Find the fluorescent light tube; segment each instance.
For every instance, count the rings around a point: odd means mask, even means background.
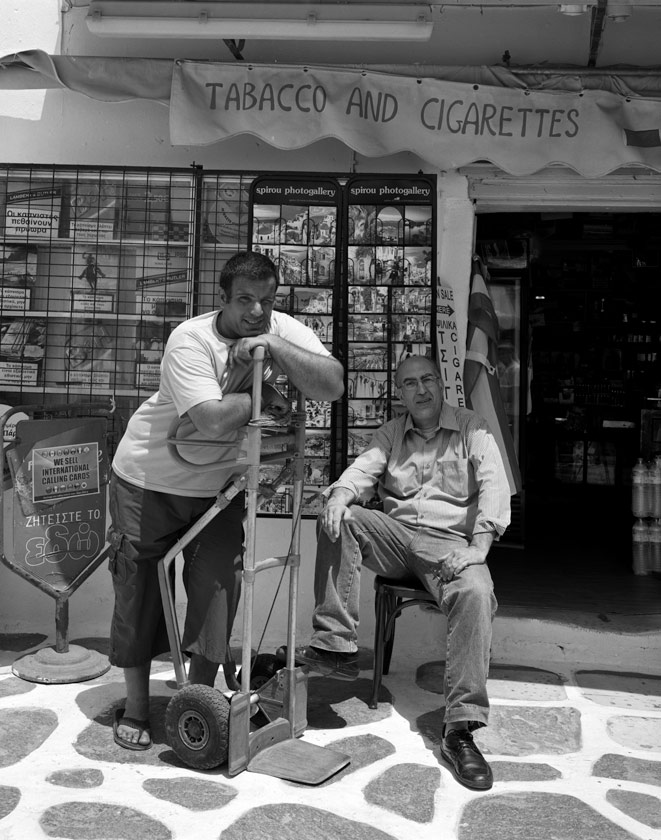
[[[426,5],[349,5],[267,4],[142,2],[132,3],[92,0],[86,20],[91,33],[100,37],[175,39],[221,39],[407,41],[429,41],[433,28],[430,6]]]

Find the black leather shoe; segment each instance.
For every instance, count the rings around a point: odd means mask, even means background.
[[[466,787],[475,790],[489,790],[493,784],[493,775],[489,765],[474,742],[472,734],[467,730],[451,730],[444,736],[440,750],[442,757],[450,767],[456,780]]]
[[[310,646],[295,649],[295,665],[302,665],[319,674],[337,679],[348,681],[356,680],[359,676],[358,653],[339,653]]]

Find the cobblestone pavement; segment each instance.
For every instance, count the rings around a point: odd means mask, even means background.
[[[11,662],[29,645],[39,647],[43,640],[0,635],[0,839],[60,838],[142,840],[311,840],[556,840],[616,840],[661,838],[661,676],[554,665],[543,667],[492,665],[489,684],[492,706],[490,726],[477,732],[476,739],[493,766],[495,784],[489,793],[474,793],[459,785],[439,759],[442,704],[442,661],[413,662],[395,653],[377,711],[366,706],[371,680],[369,653],[362,657],[365,668],[356,684],[315,677],[309,680],[307,742],[336,748],[352,757],[349,766],[319,786],[307,786],[248,771],[230,778],[225,768],[200,773],[183,766],[166,743],[163,722],[165,707],[175,691],[171,664],[158,661],[152,676],[154,746],[146,752],[128,752],[112,743],[111,716],[123,699],[123,680],[117,668],[89,682],[54,685],[27,682],[12,675]],[[77,643],[103,650],[103,640],[82,640]]]

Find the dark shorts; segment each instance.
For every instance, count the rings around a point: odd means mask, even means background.
[[[110,486],[110,508],[111,524],[108,536],[111,546],[110,568],[115,594],[115,603],[110,634],[110,663],[123,668],[142,665],[170,649],[158,581],[157,563],[198,518],[213,505],[215,498],[192,498],[142,489],[113,475]],[[225,662],[233,623],[240,596],[243,544],[244,494],[240,493],[224,510],[218,513],[184,550],[183,580],[187,595],[187,606],[182,643],[183,651],[200,654],[214,662]]]

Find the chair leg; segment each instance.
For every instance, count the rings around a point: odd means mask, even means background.
[[[387,605],[384,630],[385,643],[384,648],[383,675],[388,675],[394,645],[395,625],[395,620],[402,602],[402,598],[396,598],[389,594]]]
[[[375,621],[374,654],[372,691],[368,706],[372,709],[376,709],[378,704],[378,696],[382,679],[384,660],[385,628],[387,617],[387,605],[388,597],[382,589],[377,589],[375,599]]]

